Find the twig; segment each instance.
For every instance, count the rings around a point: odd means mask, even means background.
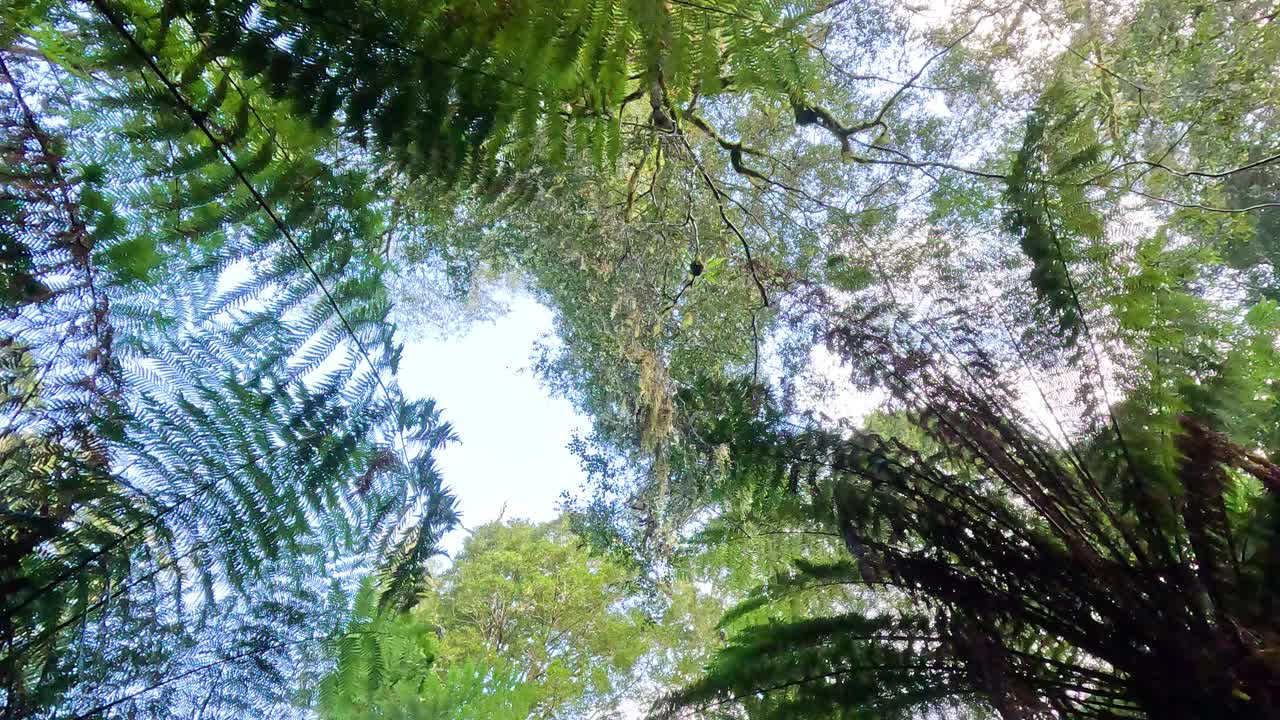
[[[1169,173],[1179,177],[1190,178],[1221,179],[1242,172],[1264,166],[1280,160],[1280,152],[1267,157],[1233,168],[1220,171],[1184,170],[1168,166],[1161,161],[1155,161],[1140,159],[1129,161],[1116,166],[1090,180],[1091,182],[1119,170],[1137,165],[1144,166]]]
[[[1198,203],[1187,203],[1154,195],[1128,187],[1127,192],[1155,201],[1172,205],[1179,208],[1192,209],[1210,212],[1228,214],[1238,214],[1274,208],[1280,208],[1280,202],[1264,202],[1240,208],[1229,208],[1209,206]],[[1121,189],[1104,185],[1099,187],[1110,189]]]
[[[913,88],[915,83],[931,65],[936,60],[946,54],[977,30],[984,17],[977,22],[968,30],[950,43],[933,54],[905,83],[900,86],[880,108],[872,119],[846,127],[827,109],[799,101],[795,102],[798,124],[817,124],[825,129],[839,140],[844,154],[853,155],[848,143],[851,136],[878,127],[885,128],[884,118],[892,109],[907,90]]]
[[[719,188],[713,179],[698,159],[696,154],[683,134],[677,129],[677,133],[693,161],[696,168],[717,202],[717,207],[721,220],[739,240],[745,254],[747,268],[758,290],[765,308],[769,306],[770,302],[767,291],[757,273],[750,245],[744,235],[734,222],[729,218],[724,205],[725,194]]]

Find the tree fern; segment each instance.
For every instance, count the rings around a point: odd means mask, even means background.
[[[28,37],[47,37],[42,22],[82,33],[83,57],[49,54],[68,63],[52,75],[61,88],[30,84],[29,59],[6,56],[6,131],[31,159],[23,184],[39,193],[5,209],[6,278],[14,278],[5,346],[5,435],[5,501],[21,514],[5,520],[5,625],[0,677],[11,717],[42,716],[51,708],[165,714],[166,700],[201,678],[253,664],[260,686],[271,683],[268,656],[293,645],[217,649],[215,623],[255,611],[234,608],[282,571],[306,584],[325,571],[323,557],[363,558],[412,531],[417,507],[444,493],[429,456],[453,435],[430,403],[406,403],[389,383],[397,357],[374,249],[382,220],[371,203],[366,172],[334,170],[319,134],[278,112],[196,43],[173,43],[196,26],[169,23],[138,30],[156,46],[156,62],[180,81],[179,93],[163,93],[135,48],[84,14],[46,9]],[[112,633],[135,627],[129,609],[151,603],[152,651],[132,650]],[[204,702],[234,712],[235,683],[212,683]],[[198,134],[182,103],[198,107],[216,142]],[[452,518],[437,512],[422,533],[439,538]],[[227,290],[226,275],[236,265],[257,270]],[[218,155],[219,146],[231,152],[234,170]],[[264,209],[254,189],[278,206]],[[40,101],[23,108],[24,90]],[[184,629],[193,611],[202,621]]]
[[[754,626],[735,635],[731,643],[718,653],[703,679],[663,700],[659,717],[672,716],[687,706],[745,712],[752,717],[849,717],[855,711],[859,717],[890,718],[920,717],[921,712],[963,709],[973,692],[961,664],[944,658],[936,652],[938,640],[930,636],[925,622],[896,618],[869,618],[857,613]]]
[[[703,78],[733,77],[737,88],[762,87],[789,94],[803,89],[803,73],[796,63],[797,39],[781,9],[757,3],[727,3],[724,7],[642,0],[580,0],[552,3],[521,2],[501,7],[443,2],[409,5],[368,4],[353,13],[302,0],[273,4],[199,1],[166,3],[157,10],[140,3],[126,8],[130,18],[156,18],[165,32],[155,39],[168,43],[187,17],[207,44],[199,62],[217,59],[235,65],[246,78],[259,78],[265,90],[308,116],[315,127],[337,126],[347,137],[382,150],[410,175],[429,175],[453,181],[480,176],[498,164],[525,159],[543,143],[554,158],[562,157],[562,127],[582,124],[592,136],[605,137],[628,103],[645,98],[652,104],[654,123],[674,111],[674,101],[696,96]],[[726,56],[703,39],[725,37],[733,50]],[[612,142],[611,160],[621,149]]]
[[[120,471],[106,476],[112,494],[95,502],[82,502],[71,517],[75,524],[48,540],[50,553],[22,558],[20,569],[25,589],[8,595],[9,616],[15,621],[5,665],[16,669],[60,654],[100,609],[139,583],[157,589],[169,583],[177,595],[175,613],[190,605],[216,605],[223,588],[247,594],[263,579],[264,566],[291,558],[325,555],[351,556],[376,549],[370,544],[403,531],[416,502],[438,502],[442,487],[409,478],[424,471],[404,468],[388,445],[407,427],[422,445],[417,467],[430,466],[429,453],[451,435],[429,406],[403,409],[366,397],[363,401],[345,393],[341,372],[311,387],[298,382],[273,385],[252,373],[252,359],[230,367],[216,337],[204,336],[158,353],[146,373],[156,381],[134,378],[140,390],[122,439],[111,447]],[[453,520],[438,514],[423,519],[429,535],[437,538]]]
[[[1028,117],[1021,148],[1016,155],[1009,174],[1005,196],[1010,206],[1005,217],[1006,226],[1018,236],[1022,250],[1032,263],[1030,282],[1068,340],[1075,339],[1085,321],[1078,292],[1071,279],[1072,265],[1088,240],[1101,238],[1102,220],[1090,207],[1081,182],[1099,163],[1101,147],[1085,107],[1066,90],[1066,81],[1060,79],[1041,96],[1041,106]]]
[[[858,633],[842,629],[830,640],[818,636],[814,664],[791,668],[787,647],[808,642],[806,633],[846,620],[838,616],[757,627],[726,649],[705,679],[672,698],[669,710],[712,703],[757,704],[779,716],[819,707],[836,714],[845,708],[898,709],[895,699],[978,699],[1005,717],[1199,715],[1227,702],[1242,716],[1267,717],[1270,695],[1265,642],[1239,645],[1234,627],[1253,627],[1257,637],[1269,636],[1274,594],[1265,588],[1276,538],[1252,534],[1258,552],[1243,554],[1235,533],[1275,510],[1276,468],[1188,416],[1180,420],[1172,490],[1148,463],[1117,472],[1101,444],[1069,453],[1052,448],[1036,437],[979,366],[955,376],[923,354],[900,354],[908,339],[887,343],[864,324],[833,330],[832,346],[866,371],[881,373],[939,453],[864,431],[820,441],[809,431],[758,425],[752,414],[730,416],[710,441],[729,442],[739,481],[804,493],[788,478],[815,470],[813,519],[842,536],[850,562],[836,566],[811,564],[763,589],[728,619],[749,615],[804,583],[835,582],[885,603],[885,622],[902,621],[900,642],[845,646]],[[922,676],[903,672],[874,676],[896,662],[872,656],[867,670],[879,683],[830,679],[858,665],[865,652],[919,654],[933,669]],[[1234,475],[1251,475],[1269,489],[1243,505],[1247,514],[1232,521],[1224,503]],[[1222,647],[1211,661],[1189,648]],[[1166,685],[1171,676],[1188,678],[1177,692]],[[902,691],[892,683],[918,680],[921,686]]]

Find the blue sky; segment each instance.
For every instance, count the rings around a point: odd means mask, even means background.
[[[497,518],[506,503],[505,518],[525,518],[541,522],[554,518],[561,491],[580,487],[583,476],[577,462],[566,446],[576,430],[586,430],[587,420],[575,412],[567,400],[551,397],[530,370],[533,343],[552,330],[552,312],[523,294],[512,300],[509,312],[491,323],[476,324],[463,336],[407,341],[400,369],[399,383],[408,397],[434,397],[462,440],[440,454],[439,460],[446,482],[458,496],[464,526],[474,527]],[[457,530],[445,543],[452,554],[461,546],[463,533]]]

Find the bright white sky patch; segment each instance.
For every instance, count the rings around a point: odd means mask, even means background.
[[[511,301],[510,312],[491,323],[479,323],[464,334],[443,339],[430,338],[406,342],[398,382],[408,398],[433,397],[462,440],[439,455],[439,463],[446,482],[458,496],[464,526],[475,527],[496,519],[506,504],[505,519],[524,518],[540,522],[554,518],[561,493],[581,487],[584,477],[577,461],[566,447],[575,431],[585,431],[589,421],[577,414],[565,398],[552,398],[530,370],[530,355],[535,341],[552,331],[552,313],[524,294]],[[445,545],[452,555],[461,547],[465,532],[457,530],[446,539]]]

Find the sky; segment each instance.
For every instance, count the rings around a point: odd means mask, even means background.
[[[458,498],[464,527],[472,528],[498,518],[517,518],[544,521],[554,518],[562,491],[577,489],[585,478],[575,457],[566,448],[575,431],[587,430],[587,418],[577,414],[566,399],[551,397],[531,371],[531,354],[535,341],[552,332],[552,313],[524,294],[511,300],[509,312],[491,323],[478,323],[463,335],[406,341],[399,376],[400,386],[409,398],[433,397],[462,441],[446,448],[437,458],[441,471]],[[466,531],[457,530],[445,539],[445,547],[452,555],[461,547]]]

